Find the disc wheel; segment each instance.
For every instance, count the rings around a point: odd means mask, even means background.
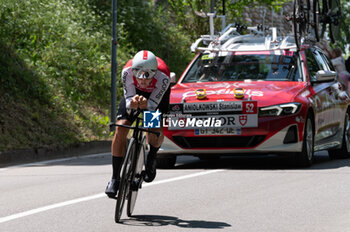
[[[126,199],[130,189],[130,182],[132,175],[132,160],[133,154],[136,148],[136,143],[134,139],[132,138],[129,143],[129,145],[124,159],[121,173],[122,173],[120,182],[119,187],[116,205],[115,216],[115,221],[117,224],[120,220],[122,213],[125,200]]]

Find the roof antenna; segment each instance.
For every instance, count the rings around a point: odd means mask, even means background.
[[[226,20],[225,11],[225,0],[222,1],[222,6],[223,10],[222,11],[222,15],[219,15],[216,17],[221,18],[222,22],[222,33],[223,33],[226,26],[226,22],[225,18]]]
[[[214,39],[214,17],[216,16],[216,12],[214,11],[215,1],[216,0],[211,0],[210,5],[210,13],[207,13],[208,18],[209,16],[210,31],[210,35],[211,39]]]
[[[283,17],[283,7],[281,8],[280,17],[280,31],[282,35],[285,34],[281,32],[283,32],[283,19],[282,21]]]
[[[265,21],[267,10],[266,12],[266,7],[263,7],[264,11],[263,12],[263,18],[262,27],[264,32],[264,36],[266,36],[265,29]]]
[[[207,13],[208,18],[209,16],[210,31],[210,35],[211,39],[214,39],[214,17],[216,16],[216,12],[212,13]]]

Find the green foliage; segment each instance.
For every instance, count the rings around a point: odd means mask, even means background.
[[[196,39],[200,35],[204,34],[208,34],[208,18],[204,18],[196,15],[201,12],[209,12],[209,1],[202,0],[192,1],[185,0],[181,1],[177,0],[169,0],[169,9],[172,15],[174,15],[175,22],[178,26],[179,29],[190,35],[192,40]]]
[[[209,18],[200,16],[204,13],[210,12],[210,1],[206,0],[168,0],[169,10],[179,28],[180,29],[189,35],[190,35],[192,40],[198,38],[198,36],[204,34],[208,34],[209,28]],[[278,10],[280,9],[283,3],[291,1],[289,0],[237,0],[235,1],[225,1],[225,8],[226,22],[233,23],[241,23],[241,17],[245,6],[251,6],[262,5],[268,8]],[[219,15],[223,13],[223,0],[216,0],[215,3],[214,9]],[[216,23],[218,23],[218,19]]]
[[[140,0],[129,1],[123,0],[118,2],[118,36],[119,46],[129,52],[131,58],[137,51],[145,49],[153,52],[158,56],[165,60],[171,70],[177,73],[181,73],[189,61],[191,55],[189,49],[190,42],[189,37],[183,34],[178,31],[178,26],[172,22],[171,18],[167,11],[161,8],[154,8],[152,4],[148,1]]]
[[[26,1],[18,0],[7,1],[0,0],[0,48],[2,52],[0,59],[0,100],[3,104],[0,116],[0,125],[2,133],[0,139],[0,150],[47,146],[49,145],[66,144],[97,139],[110,138],[109,129],[110,80],[111,22],[111,0],[30,0]],[[178,32],[177,27],[174,23],[163,23],[170,21],[170,15],[160,8],[156,8],[148,1],[125,1],[118,1],[118,76],[123,66],[138,50],[145,49],[151,50],[166,61],[171,70],[181,74],[192,56],[188,49],[190,41],[186,35]],[[118,99],[120,99],[122,92],[121,83],[118,77]],[[19,117],[22,122],[18,124]]]
[[[108,105],[103,90],[108,90],[108,85],[109,43],[108,39],[105,35],[109,28],[109,26],[102,23],[99,15],[90,9],[86,1],[59,1],[47,0],[43,1],[39,0],[23,1],[18,0],[10,1],[5,1],[1,0],[1,25],[0,34],[7,45],[15,49],[19,56],[23,58],[27,65],[38,73],[44,78],[48,78],[47,83],[52,89],[56,89],[58,93],[64,96],[71,102],[76,102],[80,100],[87,101],[92,101],[98,104]]]
[[[0,90],[4,93],[6,92],[7,97],[26,98],[26,96],[30,96],[37,100],[39,103],[44,105],[49,103],[52,96],[44,81],[43,81],[39,75],[32,70],[31,71],[16,53],[10,48],[8,47],[0,40],[0,48],[2,55],[0,58]]]

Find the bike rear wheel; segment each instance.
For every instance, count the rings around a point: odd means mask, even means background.
[[[136,148],[136,141],[132,138],[131,138],[123,163],[122,167],[121,176],[118,193],[115,212],[115,221],[117,224],[120,220],[122,213],[125,200],[128,196],[127,195],[129,194],[130,186],[132,175],[132,158]]]
[[[127,213],[128,217],[131,217],[134,210],[135,205],[138,194],[138,190],[143,181],[142,172],[144,166],[145,160],[145,145],[146,137],[144,136],[138,152],[137,159],[134,163],[134,172],[132,176],[132,183],[135,185],[133,189],[131,188],[128,196]]]

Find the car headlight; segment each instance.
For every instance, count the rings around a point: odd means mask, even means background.
[[[259,109],[259,116],[281,116],[294,114],[294,113],[298,112],[301,107],[301,104],[299,103],[286,103],[288,104],[272,105],[274,106],[263,107]]]

